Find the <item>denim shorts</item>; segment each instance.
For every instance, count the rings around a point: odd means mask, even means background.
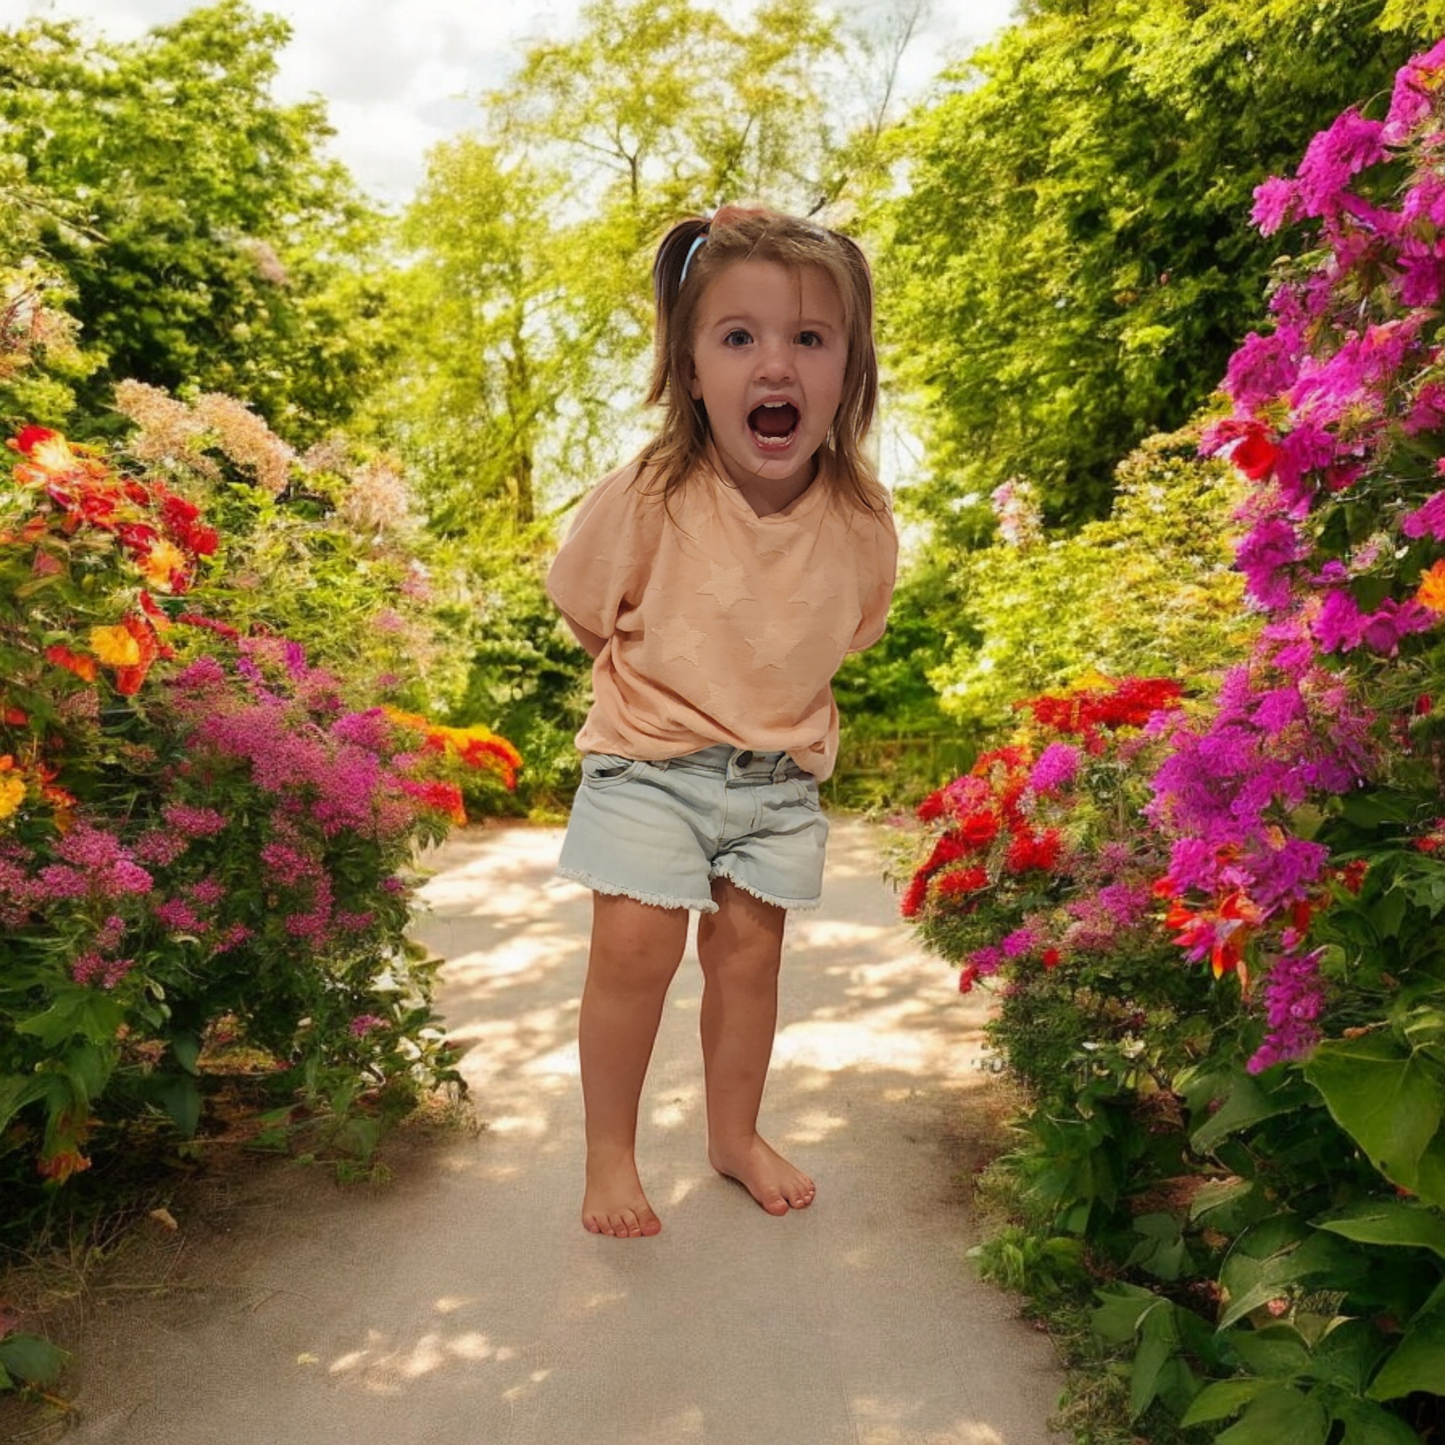
[[[788,909],[813,909],[819,906],[828,821],[821,811],[817,783],[784,752],[751,751],[721,744],[679,757],[651,762],[592,752],[583,755],[581,784],[574,801],[557,873],[603,894],[624,895],[657,907],[717,912],[710,890],[710,880],[721,877],[768,903]]]

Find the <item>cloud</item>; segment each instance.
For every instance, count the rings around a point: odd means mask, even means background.
[[[368,192],[388,204],[403,205],[423,177],[425,151],[438,142],[478,124],[477,97],[503,82],[517,64],[525,41],[573,34],[582,0],[512,0],[252,0],[257,9],[282,16],[292,25],[293,40],[278,59],[277,98],[290,102],[316,93],[326,100],[337,135],[331,148]],[[958,57],[1007,22],[1014,0],[936,0],[924,29],[902,67],[900,90],[917,95],[946,60]],[[131,40],[196,8],[193,0],[0,0],[0,26],[13,26],[32,16],[79,19],[112,39]],[[756,0],[722,0],[720,8],[739,16],[752,10]],[[886,9],[895,0],[861,0],[859,11]]]

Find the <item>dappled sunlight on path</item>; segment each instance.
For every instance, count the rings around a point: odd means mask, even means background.
[[[579,1227],[582,1145],[576,1030],[591,901],[583,888],[551,878],[561,832],[518,827],[469,830],[436,855],[419,936],[449,959],[441,1000],[485,1131],[396,1148],[390,1186],[337,1190],[312,1171],[274,1171],[239,1190],[231,1241],[209,1240],[184,1293],[129,1310],[123,1334],[85,1344],[80,1440],[159,1445],[288,1445],[316,1441],[402,1445],[1041,1445],[1058,1386],[1047,1342],[1014,1317],[1012,1303],[977,1284],[962,1256],[970,1231],[955,1177],[989,1103],[981,1070],[980,1004],[957,997],[950,969],[914,950],[877,875],[876,830],[836,821],[823,911],[789,922],[775,1063],[763,1112],[763,1130],[819,1182],[814,1207],[776,1220],[706,1166],[698,1024],[700,976],[691,942],[667,1008],[645,1094],[638,1164],[665,1231],[654,1240],[604,1240]]]

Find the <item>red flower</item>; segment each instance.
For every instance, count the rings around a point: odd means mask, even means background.
[[[975,866],[947,873],[937,884],[940,895],[959,895],[978,891],[986,887],[989,881],[986,871],[980,867]]]
[[[1000,827],[999,820],[994,814],[987,812],[975,812],[961,820],[957,832],[971,848],[983,849],[989,846],[997,835]]]
[[[977,965],[969,964],[962,969],[959,976],[958,987],[960,994],[968,994],[973,988],[979,976]]]
[[[1230,460],[1245,476],[1254,481],[1262,481],[1273,468],[1279,450],[1268,435],[1264,427],[1257,423],[1249,423],[1230,454]]]
[[[1045,950],[1041,956],[1041,960],[1045,969],[1053,969],[1060,963],[1061,959],[1060,951],[1056,948],[1051,947]]]
[[[900,915],[905,918],[913,918],[918,914],[926,898],[928,879],[924,873],[920,872],[913,877],[900,905]]]
[[[1011,871],[1020,872],[1036,869],[1047,871],[1052,870],[1058,862],[1061,850],[1061,840],[1056,830],[1050,829],[1039,835],[1032,835],[1025,831],[1017,834],[1011,842],[1006,855],[1006,865]]]
[[[59,435],[55,430],[33,425],[23,427],[12,443],[15,449],[28,458],[37,446],[44,442],[56,439]]]

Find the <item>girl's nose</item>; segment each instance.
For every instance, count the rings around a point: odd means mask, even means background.
[[[792,361],[792,348],[790,343],[784,340],[765,342],[759,349],[757,359],[757,375],[759,380],[778,384],[791,379]]]

